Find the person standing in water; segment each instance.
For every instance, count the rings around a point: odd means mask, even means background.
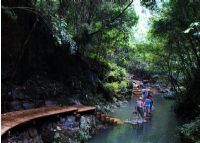
[[[148,95],[147,98],[146,97],[144,104],[145,102],[146,111],[147,115],[149,115],[151,111],[151,107],[152,103],[150,102],[152,102],[150,98],[149,97]]]
[[[135,106],[137,113],[139,113],[140,116],[143,120],[144,118],[144,114],[143,110],[144,104],[143,99],[144,98],[140,97],[139,98],[136,102],[136,106]]]
[[[153,98],[151,94],[148,95],[148,96],[151,101],[150,110],[150,114],[152,112],[153,102]]]

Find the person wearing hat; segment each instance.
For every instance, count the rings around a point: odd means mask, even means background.
[[[139,112],[139,114],[142,118],[143,120],[144,118],[144,114],[143,110],[144,104],[143,99],[144,98],[140,97],[139,98],[136,102],[136,106],[135,107],[138,114]]]

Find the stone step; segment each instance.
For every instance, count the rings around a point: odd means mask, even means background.
[[[110,117],[106,117],[105,120],[106,122],[110,122]]]
[[[105,114],[98,112],[95,114],[97,118],[101,121],[115,125],[118,125],[124,123],[119,119],[110,117]]]
[[[102,114],[100,118],[101,118],[101,121],[105,121],[106,115],[104,114]]]
[[[140,91],[132,91],[135,93],[143,93]]]

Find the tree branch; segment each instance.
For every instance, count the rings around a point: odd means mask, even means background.
[[[103,28],[108,27],[106,26],[113,22],[121,16],[128,8],[129,7],[130,7],[134,0],[130,0],[132,1],[120,12],[122,13],[120,13],[115,17],[108,22],[104,25],[105,27],[102,26],[101,28],[96,31],[89,34],[90,35],[92,36],[93,35],[100,32],[100,30],[101,32]]]

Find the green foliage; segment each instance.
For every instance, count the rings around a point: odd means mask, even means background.
[[[190,24],[188,28],[184,31],[184,33],[189,35],[194,38],[198,38],[196,39],[200,38],[200,22],[194,22]]]
[[[172,1],[165,6],[161,12],[161,13],[153,17],[152,21],[153,25],[152,29],[149,35],[152,49],[150,52],[152,53],[153,57],[152,61],[157,65],[157,69],[159,69],[166,72],[171,83],[173,84],[174,88],[178,86],[183,86],[187,87],[189,85],[188,80],[191,81],[194,76],[194,72],[198,67],[200,59],[199,58],[199,41],[198,37],[199,33],[199,28],[197,19],[199,19],[199,11],[200,5],[199,1],[183,1],[179,0],[177,1]]]
[[[130,40],[131,30],[132,26],[136,24],[138,19],[134,10],[129,1],[121,0],[123,1],[108,1],[90,0],[81,2],[79,1],[51,1],[41,0],[36,2],[36,8],[40,11],[51,21],[50,26],[53,32],[56,44],[62,47],[70,45],[71,54],[76,50],[81,54],[92,58],[102,63],[108,64],[109,69],[103,80],[104,86],[112,91],[117,95],[122,92],[126,92],[127,82],[127,74],[125,69],[129,63],[133,55],[128,52],[132,50],[131,47]],[[72,39],[76,40],[76,45],[75,43]]]
[[[127,80],[127,73],[125,69],[116,65],[116,64],[110,62],[109,65],[110,71],[105,75],[104,82],[104,87],[110,90],[116,95],[120,94],[121,93],[125,93],[127,90],[128,81]]]
[[[78,140],[82,142],[84,142],[91,138],[91,137],[88,133],[88,132],[80,130],[78,137]]]
[[[55,45],[62,47],[69,47],[69,53],[75,53],[75,51],[77,48],[77,46],[74,40],[73,39],[72,35],[67,31],[69,31],[69,27],[66,20],[65,20],[60,16],[58,15],[59,5],[58,7],[59,3],[58,1],[47,1],[39,0],[41,1],[37,1],[36,6],[38,10],[42,12],[45,17],[49,19],[50,23],[49,24],[50,29],[51,27],[52,34],[55,40]]]
[[[106,83],[104,84],[105,88],[109,89],[110,90],[116,95],[117,95],[120,89],[119,88],[119,83],[117,82],[114,82],[110,83]]]
[[[107,54],[108,49],[117,48],[125,44],[128,40],[131,27],[136,24],[138,18],[136,16],[134,9],[130,6],[125,10],[123,11],[130,2],[126,1],[115,2],[107,1],[102,2],[98,0],[90,0],[82,2],[76,1],[49,1],[41,0],[36,2],[36,6],[41,12],[46,14],[58,27],[59,32],[56,30],[58,34],[55,36],[59,44],[64,40],[60,36],[64,36],[62,31],[66,30],[71,34],[78,44],[79,52],[95,58],[101,61]],[[65,25],[66,26],[62,26],[61,21]]]
[[[121,93],[124,94],[127,92],[127,88],[128,84],[127,80],[123,80],[125,81],[121,81],[119,85],[119,88]]]
[[[3,11],[2,11],[6,16],[14,21],[16,21],[17,20],[17,16],[14,11],[3,6],[2,7]]]
[[[130,37],[129,36],[131,32],[131,27],[136,24],[138,18],[137,18],[134,10],[131,6],[125,11],[123,13],[120,17],[116,18],[120,13],[123,8],[122,6],[117,3],[111,2],[107,2],[109,3],[104,3],[98,8],[96,18],[96,22],[92,25],[91,32],[99,31],[92,37],[92,42],[87,44],[87,47],[91,47],[86,50],[86,54],[100,61],[109,61],[119,57],[120,52],[118,52],[118,49],[121,49],[126,46],[126,47],[130,47],[129,39]],[[126,2],[123,6],[127,4]],[[108,21],[113,21],[111,22]]]
[[[126,70],[123,68],[119,66],[117,66],[117,64],[109,62],[108,64],[110,69],[110,70],[105,77],[105,79],[109,79],[111,76],[112,81],[120,81],[125,79],[127,75]]]
[[[200,142],[200,133],[199,135],[200,129],[200,117],[197,117],[196,119],[191,122],[187,124],[185,124],[180,128],[180,132],[185,139],[190,141],[191,142],[197,143]]]
[[[69,52],[71,53],[75,52],[72,50],[76,50],[77,46],[76,48],[76,44],[74,40],[72,40],[72,34],[71,36],[67,30],[67,23],[62,19],[57,16],[54,17],[51,17],[52,25],[53,33],[54,31],[53,35],[55,39],[57,45],[58,44],[60,46],[66,45],[70,46],[71,51]]]
[[[198,107],[200,98],[199,97],[199,82],[200,60],[200,56],[199,47],[200,43],[199,36],[199,28],[200,10],[199,12],[200,5],[200,1],[187,1],[177,0],[175,1],[170,1],[163,9],[160,14],[153,17],[152,22],[152,29],[149,34],[151,49],[153,49],[149,52],[153,55],[152,61],[157,69],[164,71],[167,76],[169,81],[172,85],[177,95],[176,98],[176,106],[175,110],[177,114],[190,120],[198,116],[200,112]],[[188,124],[185,124],[180,130],[184,137],[188,139],[191,142],[198,142],[200,138],[199,136],[200,120],[199,116],[196,120]],[[182,85],[187,91],[181,89]]]
[[[112,63],[116,63],[115,67],[117,70],[112,70],[113,67],[104,80],[111,79],[115,82],[120,82],[125,75],[125,69],[117,69],[116,67],[119,66],[126,67],[129,63],[130,59],[133,55],[128,52],[132,50],[130,43],[131,28],[137,23],[138,17],[137,17],[133,7],[129,5],[131,3],[128,1],[106,1],[102,2],[97,0],[90,0],[82,2],[76,1],[49,1],[41,0],[36,2],[36,7],[42,12],[50,19],[52,24],[53,34],[55,38],[56,43],[61,46],[70,43],[72,49],[76,49],[76,45],[74,43],[72,39],[76,40],[78,52],[82,54],[90,57],[96,60],[107,64],[110,60]]]
[[[122,82],[118,82],[106,83],[104,84],[105,88],[109,89],[110,90],[117,96],[121,93],[122,94],[126,93],[127,89],[127,81],[120,81]]]
[[[156,1],[154,0],[141,0],[141,4],[149,8],[153,9],[155,7]]]

